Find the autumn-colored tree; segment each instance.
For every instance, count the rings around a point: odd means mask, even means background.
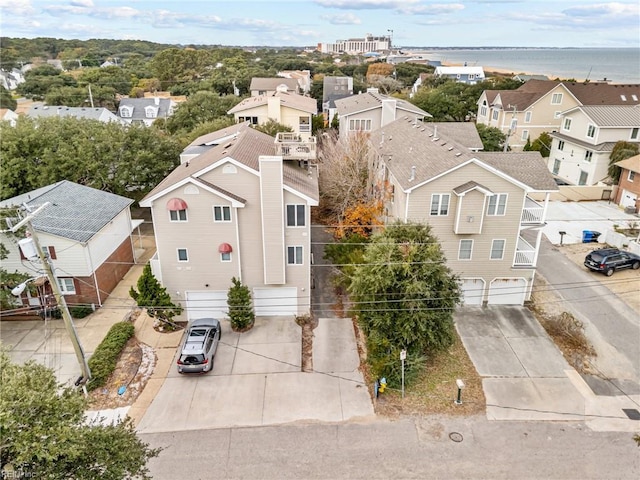
[[[366,76],[368,80],[370,76],[374,75],[387,76],[391,76],[394,71],[394,65],[387,63],[377,62],[369,65]]]
[[[341,239],[355,234],[365,237],[369,237],[373,232],[375,227],[384,225],[381,219],[383,208],[383,201],[375,199],[367,201],[347,208],[342,219],[339,221],[338,226],[334,232],[335,239]]]

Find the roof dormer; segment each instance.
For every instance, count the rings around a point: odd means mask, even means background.
[[[131,106],[120,106],[119,109],[119,113],[122,118],[131,118],[133,113],[133,107]]]
[[[145,117],[148,118],[157,118],[158,112],[158,107],[154,106],[146,106],[145,109]]]

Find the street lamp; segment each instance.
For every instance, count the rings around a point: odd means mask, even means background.
[[[28,283],[42,278],[45,277],[44,275],[42,276],[29,278],[15,287],[11,290],[11,294],[17,297],[19,297],[24,291],[25,290]]]

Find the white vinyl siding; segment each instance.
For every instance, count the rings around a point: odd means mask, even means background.
[[[432,194],[431,199],[431,204],[430,215],[435,216],[444,216],[448,215],[450,196],[449,194]]]
[[[502,260],[504,255],[505,245],[506,241],[503,239],[494,239],[492,242],[490,257],[491,260]]]
[[[458,260],[472,260],[473,240],[469,239],[461,239],[459,245]]]

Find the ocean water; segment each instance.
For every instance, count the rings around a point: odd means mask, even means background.
[[[553,79],[557,78],[583,80],[588,79],[592,81],[606,79],[614,83],[640,83],[640,48],[568,48],[546,49],[445,49],[419,49],[431,53],[431,58],[445,63],[462,64],[466,61],[468,66],[476,66],[491,67],[509,70],[517,73],[544,74]]]

